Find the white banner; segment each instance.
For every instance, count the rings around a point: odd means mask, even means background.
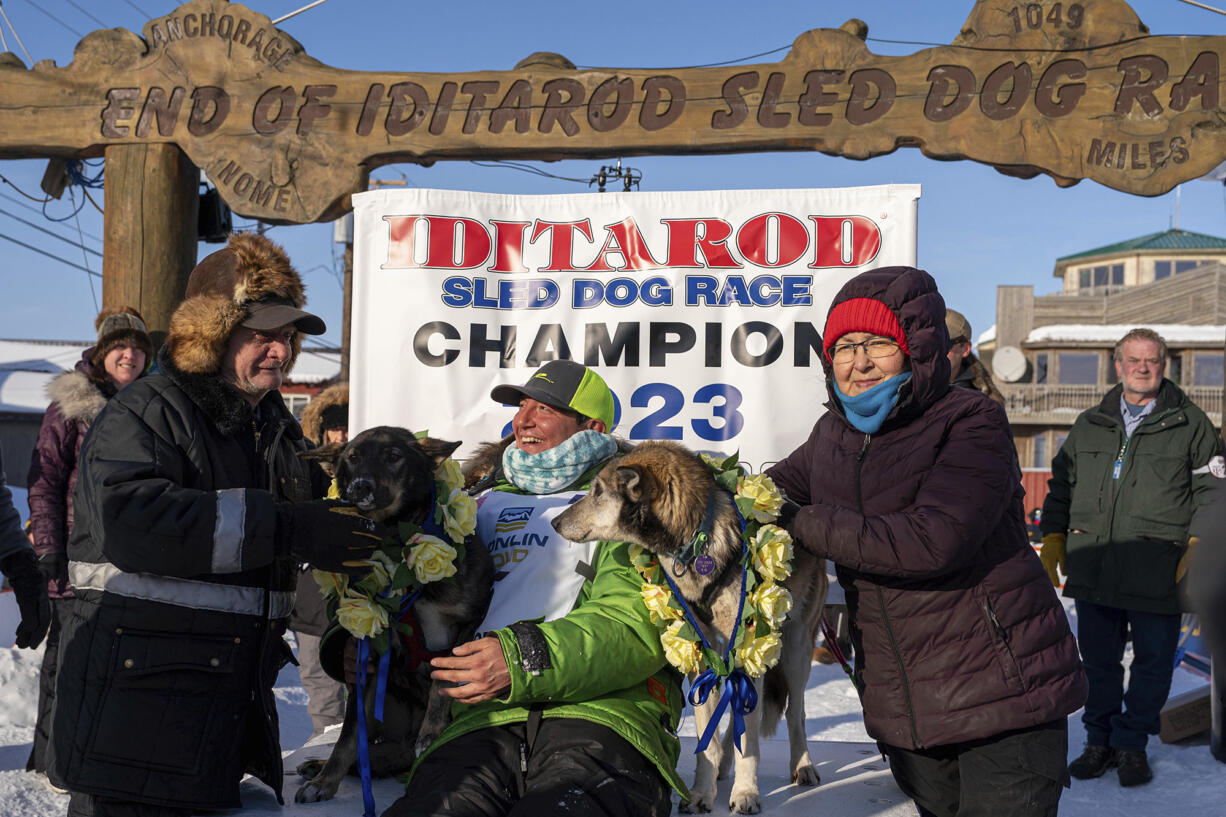
[[[803,442],[827,398],[820,361],[820,337],[829,302],[846,280],[867,268],[915,264],[918,184],[862,188],[515,196],[439,190],[379,190],[356,195],[351,373],[351,434],[376,425],[400,425],[464,443],[457,456],[507,433],[514,408],[495,405],[488,393],[498,383],[522,384],[543,361],[573,358],[596,369],[615,392],[618,408],[616,434],[633,440],[673,438],[697,450],[739,452],[755,470],[782,457]]]

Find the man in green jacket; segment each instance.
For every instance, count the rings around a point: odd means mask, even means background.
[[[499,385],[490,394],[496,402],[519,407],[511,423],[513,438],[484,449],[485,462],[470,463],[465,471],[487,473],[478,497],[477,534],[491,552],[496,567],[493,601],[475,639],[432,661],[433,677],[458,684],[447,691],[456,701],[450,726],[416,763],[405,793],[382,817],[530,814],[668,815],[671,810],[670,789],[689,794],[674,770],[680,748],[675,733],[682,706],[681,678],[666,662],[659,638],[640,596],[641,579],[631,565],[624,542],[569,543],[554,531],[549,521],[586,492],[590,480],[619,449],[609,432],[614,423],[614,397],[599,374],[574,361],[556,360],[542,365],[523,386]]]
[[[1133,329],[1115,347],[1114,364],[1120,381],[1097,406],[1082,413],[1053,461],[1049,492],[1043,507],[1041,560],[1058,587],[1057,565],[1066,576],[1064,594],[1076,600],[1079,647],[1090,688],[1082,719],[1087,731],[1087,748],[1068,768],[1077,779],[1096,778],[1116,766],[1121,786],[1141,785],[1153,778],[1144,749],[1149,735],[1158,733],[1161,709],[1169,693],[1180,626],[1180,609],[1175,590],[1196,540],[1189,542],[1188,531],[1196,509],[1207,503],[1216,482],[1226,476],[1221,440],[1208,418],[1164,374],[1167,357],[1166,342],[1150,329]],[[1123,654],[1130,633],[1134,656],[1125,692]]]

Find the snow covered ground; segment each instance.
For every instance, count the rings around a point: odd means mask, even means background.
[[[787,744],[782,732],[764,744],[760,780],[765,814],[788,817],[821,813],[852,817],[916,817],[916,807],[896,788],[882,759],[864,731],[855,692],[839,667],[813,664],[806,700],[810,752],[824,781],[818,788],[804,789],[790,785],[787,776]],[[1172,746],[1153,739],[1148,750],[1156,778],[1150,785],[1130,790],[1120,788],[1113,773],[1094,781],[1076,781],[1060,802],[1064,817],[1137,817],[1158,814],[1218,814],[1226,789],[1226,766],[1210,756],[1207,734]],[[15,817],[50,817],[64,814],[68,797],[50,791],[40,778],[23,771],[30,747],[41,652],[0,647],[0,814]],[[292,795],[301,781],[292,770],[303,758],[327,754],[330,737],[326,735],[305,747],[312,730],[296,669],[288,665],[279,678],[276,692],[281,720],[282,745],[287,754],[284,809],[279,808],[267,787],[248,781],[243,788],[244,808],[233,815],[280,813],[286,817],[355,817],[363,812],[357,779],[347,779],[334,802],[298,805]],[[694,735],[692,719],[683,721],[683,753],[681,764],[685,778],[692,774]],[[1172,695],[1199,687],[1206,681],[1187,670],[1177,670]],[[0,595],[0,623],[10,644],[14,609],[11,594]],[[395,781],[377,781],[375,793],[380,812],[398,796]],[[1081,752],[1082,733],[1078,713],[1070,717],[1071,757]],[[729,785],[725,781],[720,793],[726,797]]]

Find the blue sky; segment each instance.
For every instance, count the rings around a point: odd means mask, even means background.
[[[561,52],[578,66],[675,67],[738,60],[753,63],[779,60],[796,36],[810,28],[835,28],[852,16],[868,23],[868,47],[876,54],[900,55],[952,41],[973,7],[971,0],[859,0],[839,3],[822,0],[760,0],[751,4],[714,0],[625,0],[612,4],[521,0],[509,2],[420,2],[416,0],[331,0],[281,24],[314,58],[335,67],[361,70],[441,72],[508,69],[535,50]],[[1221,183],[1192,181],[1164,196],[1145,198],[1117,192],[1089,181],[1061,190],[1047,176],[1018,181],[974,162],[933,162],[912,148],[863,162],[809,153],[633,158],[625,163],[642,171],[643,190],[684,190],[854,186],[893,183],[920,183],[918,261],[935,276],[949,304],[965,312],[977,334],[993,323],[998,284],[1033,284],[1038,295],[1056,289],[1052,268],[1057,257],[1170,228],[1178,217],[1182,229],[1226,237],[1226,197]],[[89,339],[101,293],[101,279],[0,238],[4,260],[0,338]],[[146,21],[181,5],[161,0],[9,0],[2,6],[33,59],[68,64],[80,35],[99,28],[122,27],[138,32]],[[42,206],[0,183],[0,233],[100,273],[103,217],[87,202],[75,217],[68,197]],[[330,325],[324,342],[339,344],[341,300],[339,251],[330,224],[272,227],[269,236],[284,244],[306,280],[310,304]],[[589,190],[585,184],[466,162],[440,162],[431,168],[398,164],[376,170],[375,178],[406,180],[410,185],[504,193],[569,193]],[[1226,17],[1174,0],[1136,0],[1131,6],[1154,35],[1226,36]],[[44,160],[0,161],[0,174],[28,194],[39,197]],[[588,179],[599,169],[600,160],[532,164],[558,176]],[[275,19],[306,4],[307,0],[259,0],[245,4]],[[25,58],[7,25],[2,28],[10,50]]]

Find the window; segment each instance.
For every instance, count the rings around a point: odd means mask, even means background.
[[[310,397],[306,395],[296,394],[282,394],[283,400],[286,406],[296,419],[301,419],[302,412],[306,406],[310,401]]]
[[[1083,268],[1078,271],[1079,279],[1079,289],[1088,289],[1091,285],[1091,268]]]
[[[1116,264],[1111,267],[1111,286],[1123,286],[1124,282],[1124,264]]]
[[[1047,353],[1037,353],[1034,358],[1034,382],[1038,384],[1047,383],[1048,357]]]
[[[1033,457],[1032,466],[1038,468],[1050,468],[1050,463],[1046,448],[1046,433],[1039,433],[1033,439]]]
[[[1062,447],[1064,443],[1067,438],[1067,433],[1057,433],[1055,441],[1055,450],[1058,452]]]
[[[1185,260],[1187,261],[1175,261],[1174,273],[1178,274],[1196,269],[1202,263],[1199,261]]]
[[[1165,376],[1177,384],[1182,383],[1182,355],[1168,351],[1168,358]]]
[[[1223,354],[1215,352],[1213,353],[1199,353],[1194,356],[1193,386],[1207,386],[1222,387],[1224,380]]]
[[[1156,261],[1154,265],[1154,276],[1155,280],[1163,279],[1171,275],[1172,267],[1172,262],[1168,260],[1166,261]]]
[[[1107,365],[1105,378],[1108,385],[1115,385],[1118,381],[1118,376],[1114,362],[1114,356],[1112,355],[1109,360]]]
[[[1106,265],[1093,268],[1093,287],[1104,287],[1108,285],[1109,268]]]
[[[1062,384],[1094,385],[1098,383],[1099,354],[1095,353],[1084,353],[1064,352],[1058,354],[1058,382]]]

